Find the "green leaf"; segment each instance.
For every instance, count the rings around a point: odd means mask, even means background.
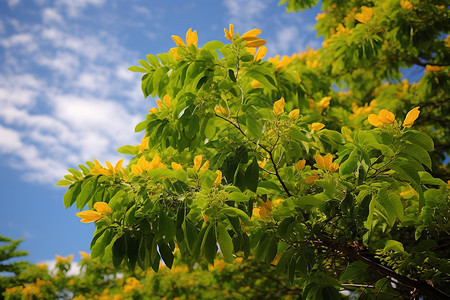
[[[387,186],[386,186],[380,190],[378,194],[377,201],[385,210],[387,215],[389,225],[392,227],[397,217],[400,219],[403,217],[403,206],[401,201],[399,197],[396,193],[389,192]]]
[[[434,145],[433,141],[430,136],[423,132],[418,131],[414,130],[407,130],[402,136],[402,140],[406,140],[413,144],[417,145],[421,147],[427,151],[433,151],[434,149]]]
[[[368,265],[360,261],[356,261],[352,263],[351,263],[349,267],[342,273],[339,279],[344,282],[350,280],[355,279],[362,275],[367,273],[368,267]]]
[[[225,227],[222,223],[218,223],[217,226],[217,239],[222,253],[226,262],[230,263],[233,262],[234,257],[233,256],[233,243],[231,238]]]
[[[356,150],[355,148],[351,153],[348,159],[343,162],[339,167],[339,172],[341,176],[349,174],[356,170],[358,162],[359,157],[357,148]]]
[[[112,259],[115,269],[118,269],[124,258],[125,252],[125,238],[126,237],[122,236],[116,240],[112,248],[112,255],[113,255]]]
[[[234,192],[228,195],[228,200],[232,201],[241,202],[247,202],[249,199],[249,197],[241,192]]]
[[[149,54],[147,56],[146,54],[146,59],[149,61],[152,66],[156,68],[161,67],[161,65],[158,58],[155,55]]]
[[[259,166],[256,157],[255,157],[252,162],[247,168],[245,172],[245,184],[248,189],[254,192],[256,192],[258,186],[259,176]]]
[[[420,178],[420,182],[421,184],[438,185],[444,186],[447,185],[443,180],[439,178],[435,178],[429,173],[425,171],[419,171],[418,173]]]
[[[95,242],[91,247],[91,256],[92,258],[101,257],[104,253],[106,246],[111,242],[112,236],[112,230],[108,229],[101,232],[99,237],[97,238]]]
[[[398,241],[394,240],[388,240],[387,242],[386,240],[384,251],[386,251],[393,250],[393,251],[401,253],[404,252],[404,248],[402,243]]]
[[[64,204],[66,209],[71,206],[73,205],[73,204],[76,200],[81,190],[81,186],[82,182],[80,181],[77,182],[69,187],[64,196],[63,201]]]
[[[138,258],[139,250],[139,239],[135,237],[132,237],[126,236],[125,245],[125,252],[128,259],[127,260],[127,265],[130,271],[134,271],[136,263]]]
[[[148,70],[144,68],[137,66],[132,66],[128,68],[128,70],[133,72],[148,73]]]
[[[76,200],[76,203],[77,209],[83,209],[89,200],[94,196],[95,190],[97,183],[97,178],[99,177],[91,177],[89,178],[85,178],[81,186],[81,191],[79,195]]]
[[[158,241],[159,252],[161,255],[161,257],[168,268],[170,269],[172,266],[174,258],[174,256],[172,252],[166,243],[165,243],[161,241],[159,243]]]
[[[426,166],[430,169],[431,169],[431,159],[427,151],[422,147],[418,145],[410,143],[406,143],[401,149],[402,152],[407,154],[411,156],[416,159],[419,163],[423,164]]]
[[[219,50],[223,47],[224,47],[224,44],[220,41],[214,40],[216,41],[210,41],[203,45],[202,49],[206,49]]]
[[[118,153],[132,155],[136,156],[137,155],[139,150],[138,147],[129,145],[126,145],[121,147],[116,150]]]
[[[72,184],[72,181],[64,180],[59,180],[56,184],[56,185],[63,186],[67,186]]]
[[[236,78],[233,70],[231,69],[229,69],[228,72],[230,79],[234,82],[236,82]]]
[[[303,207],[308,206],[306,205],[316,206],[314,207],[319,206],[325,202],[313,196],[303,196],[295,200],[295,203],[300,206]]]
[[[212,223],[208,228],[202,243],[201,249],[203,252],[206,259],[210,264],[214,265],[214,260],[217,252],[216,239],[216,231],[215,227]]]
[[[139,132],[145,130],[150,121],[151,120],[146,120],[144,121],[143,121],[137,124],[135,128],[135,132]]]

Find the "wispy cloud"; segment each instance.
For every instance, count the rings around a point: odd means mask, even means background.
[[[223,3],[228,11],[229,22],[233,24],[242,31],[242,33],[257,26],[260,20],[264,18],[264,12],[267,6],[267,4],[262,1],[256,0],[225,0]]]
[[[8,19],[8,32],[0,38],[0,48],[4,53],[5,60],[0,63],[0,127],[0,154],[8,160],[11,167],[23,170],[24,179],[53,184],[66,173],[65,169],[95,158],[115,161],[121,158],[114,150],[125,144],[135,144],[140,138],[133,134],[135,124],[142,119],[146,110],[143,105],[151,106],[144,102],[139,86],[139,76],[126,70],[128,66],[134,64],[137,55],[120,45],[115,37],[105,31],[91,32],[80,23],[75,24],[83,30],[73,31],[66,18],[76,18],[89,5],[101,6],[104,0],[93,0],[71,1],[61,0],[41,8],[41,22],[34,22],[19,21],[13,18]]]

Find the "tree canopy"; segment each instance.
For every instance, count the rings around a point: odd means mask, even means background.
[[[159,271],[162,262],[169,269],[183,261],[188,273],[208,264],[216,267],[219,256],[227,265],[240,258],[247,264],[265,268],[266,274],[286,283],[288,293],[302,299],[339,299],[350,293],[370,299],[380,297],[447,299],[450,264],[448,260],[449,200],[450,165],[444,166],[450,146],[449,97],[450,46],[448,1],[325,1],[321,3],[323,12],[317,16],[316,30],[325,40],[321,48],[289,56],[266,58],[267,45],[259,28],[241,34],[232,24],[225,29],[225,38],[197,46],[197,32],[189,28],[185,39],[173,35],[174,47],[166,53],[148,55],[129,70],[142,73],[142,90],[145,97],[159,98],[135,129],[144,134],[140,144],[123,146],[117,151],[132,158],[126,167],[122,161],[104,166],[96,160],[74,169],[57,184],[69,187],[64,197],[64,205],[90,209],[79,213],[82,222],[95,222],[96,228],[91,245],[91,259],[133,272]],[[319,1],[289,0],[280,2],[290,11],[308,9]],[[415,71],[412,80],[403,75],[407,69]]]

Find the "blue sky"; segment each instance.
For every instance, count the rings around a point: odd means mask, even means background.
[[[197,1],[93,0],[0,0],[0,234],[16,239],[25,238],[21,249],[29,251],[28,261],[41,262],[52,260],[55,254],[66,255],[74,253],[77,261],[79,251],[88,251],[95,225],[80,223],[74,208],[65,210],[62,201],[65,189],[54,184],[66,173],[66,169],[92,159],[116,161],[122,157],[114,150],[123,145],[136,144],[142,136],[133,132],[135,124],[142,120],[149,109],[155,105],[154,100],[144,98],[140,90],[140,75],[126,70],[146,55],[166,52],[175,45],[170,36],[174,34],[183,37],[190,26],[199,33],[199,46],[211,40],[225,41],[223,30],[231,22],[240,33],[256,27],[262,30],[261,38],[267,40],[268,56],[291,54],[305,50],[307,46],[317,49],[321,42],[313,28],[317,9],[295,14],[286,14],[284,6],[278,8],[276,0],[201,0]]]

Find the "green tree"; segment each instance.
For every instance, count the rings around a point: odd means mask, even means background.
[[[159,55],[150,55],[129,70],[143,73],[142,88],[145,97],[159,97],[157,104],[136,127],[136,132],[145,131],[141,145],[121,147],[118,151],[132,157],[127,167],[122,167],[123,159],[114,166],[107,161],[105,167],[95,160],[70,171],[58,184],[70,186],[64,198],[64,204],[82,209],[87,205],[89,210],[79,213],[83,222],[96,222],[96,230],[91,245],[92,257],[104,263],[112,262],[115,268],[125,264],[131,272],[140,269],[158,271],[161,260],[170,269],[174,263],[174,249],[178,245],[181,257],[191,262],[214,264],[219,250],[228,264],[238,257],[264,264],[286,276],[286,280],[298,288],[297,296],[307,299],[338,299],[340,290],[348,290],[370,299],[383,295],[400,298],[422,295],[430,299],[448,299],[449,262],[448,255],[449,204],[448,168],[440,166],[448,153],[449,39],[447,33],[450,25],[447,5],[437,1],[323,1],[316,29],[325,39],[323,48],[287,57],[264,58],[267,49],[258,29],[240,35],[231,24],[225,31],[226,45],[221,41],[211,41],[197,48],[197,31],[188,30],[185,40],[172,35],[177,47]],[[418,81],[411,84],[402,76],[402,70],[411,67],[425,69]],[[289,10],[306,9],[318,1],[285,1]]]
[[[0,235],[0,241],[3,245],[0,246],[0,295],[4,292],[6,288],[12,287],[19,284],[20,282],[17,277],[29,264],[28,262],[20,260],[14,260],[18,257],[26,256],[29,254],[25,251],[17,250],[18,247],[23,240],[13,240],[9,238]]]

